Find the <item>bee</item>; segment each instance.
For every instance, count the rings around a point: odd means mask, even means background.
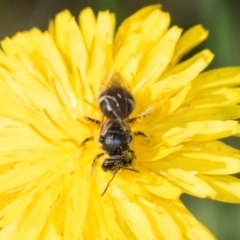
[[[131,168],[132,163],[135,158],[135,153],[130,146],[133,138],[131,130],[129,124],[131,120],[129,120],[129,116],[133,111],[135,107],[135,101],[132,95],[122,84],[122,79],[118,73],[115,73],[111,78],[105,90],[101,92],[98,98],[98,102],[100,110],[103,114],[103,118],[102,122],[87,117],[87,119],[100,125],[101,125],[99,138],[99,142],[103,151],[104,151],[96,156],[93,161],[92,166],[93,167],[97,160],[101,157],[106,154],[109,156],[103,160],[102,167],[103,171],[108,171],[114,174],[108,182],[106,187],[101,195],[102,196],[105,194],[111,182],[119,171],[123,169],[138,172],[136,169]],[[146,136],[141,132],[137,132],[133,134]],[[93,140],[92,136],[84,141]]]
[[[124,88],[121,83],[121,77],[116,73],[111,79],[106,89],[99,95],[98,102],[101,111],[102,111],[104,119],[102,122],[100,131],[99,142],[103,150],[109,157],[105,159],[102,164],[102,169],[105,171],[109,171],[113,173],[113,177],[111,178],[102,194],[102,197],[107,190],[110,183],[114,178],[117,172],[122,169],[125,169],[138,172],[132,168],[131,169],[132,162],[135,157],[135,153],[130,147],[132,139],[132,133],[129,126],[129,116],[134,109],[135,105],[135,101],[131,93]],[[95,157],[93,164],[100,157],[104,155],[104,152]]]

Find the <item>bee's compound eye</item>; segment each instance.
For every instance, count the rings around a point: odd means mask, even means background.
[[[106,117],[111,119],[115,116],[113,110],[113,106],[112,108],[110,101],[112,100],[108,100],[108,97],[104,95],[100,98],[99,99],[99,105],[101,110],[105,117],[106,115]]]
[[[127,99],[128,107],[128,116],[131,114],[135,106],[135,102],[132,96],[131,94],[130,96],[130,92]]]
[[[108,117],[109,114],[112,113],[113,109],[111,106],[111,104],[109,100],[107,100],[107,97],[104,97],[101,102],[100,107],[102,111],[104,114],[105,115]]]

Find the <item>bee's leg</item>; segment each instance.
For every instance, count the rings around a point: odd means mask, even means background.
[[[148,136],[143,132],[139,131],[137,131],[132,133],[136,136],[140,136],[144,137],[145,140],[148,144],[150,141],[150,140]]]
[[[128,152],[129,153],[131,153],[132,157],[131,159],[135,159],[136,157],[135,152],[133,150],[129,149]]]
[[[96,155],[92,163],[91,172],[92,175],[93,168],[97,160],[105,154],[103,153],[99,153],[101,154]]]
[[[84,119],[97,125],[100,126],[101,122],[98,120],[91,118],[87,116],[84,116]]]
[[[100,126],[101,122],[98,120],[91,118],[87,116],[84,116],[83,118],[88,121],[99,126]],[[84,146],[85,144],[86,143],[89,141],[91,141],[95,138],[92,136],[90,137],[89,137],[83,140],[81,144],[79,145]]]
[[[88,142],[93,140],[95,138],[92,136],[90,137],[89,137],[83,140],[81,144],[79,145],[83,146]]]
[[[133,159],[134,160],[136,157],[136,155],[134,151],[130,149],[129,148],[128,153],[130,153],[132,155],[131,160],[131,164]],[[137,170],[132,168],[124,167],[124,169],[136,172],[140,172]]]
[[[149,138],[148,137],[145,133],[140,131],[137,131],[132,133],[136,136],[141,136],[145,138]]]
[[[132,124],[134,123],[138,120],[140,120],[146,117],[148,115],[144,114],[142,115],[140,115],[134,118],[129,119],[129,123]]]

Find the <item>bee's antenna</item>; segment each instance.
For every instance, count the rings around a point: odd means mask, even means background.
[[[117,172],[118,171],[115,171],[111,179],[109,180],[105,189],[101,195],[102,196],[105,194],[110,184],[114,178]]]

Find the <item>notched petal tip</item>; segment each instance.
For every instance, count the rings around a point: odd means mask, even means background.
[[[184,33],[178,42],[175,49],[175,53],[173,59],[172,57],[171,65],[175,65],[176,64],[189,52],[194,48],[205,40],[208,36],[209,32],[205,29],[204,29],[202,25],[197,25],[193,27],[184,32]]]

